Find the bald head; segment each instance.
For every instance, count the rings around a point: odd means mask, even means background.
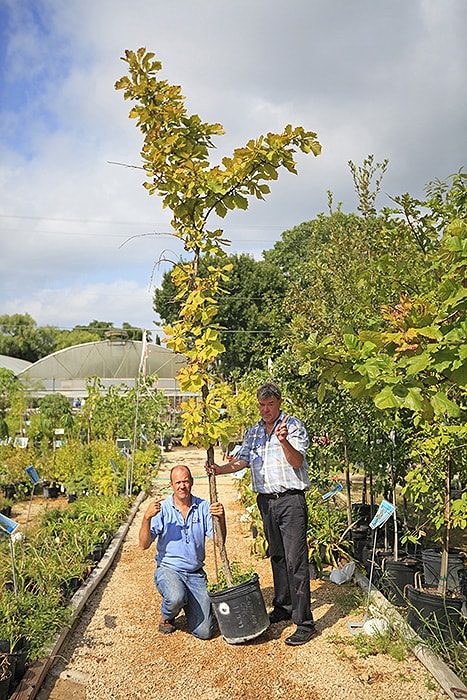
[[[170,472],[170,481],[173,485],[177,480],[188,478],[191,483],[193,483],[193,478],[190,470],[187,466],[183,465],[175,465]]]

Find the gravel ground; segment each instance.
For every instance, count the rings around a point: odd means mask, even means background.
[[[118,558],[88,603],[80,621],[56,660],[38,696],[39,700],[181,700],[273,700],[295,698],[306,700],[373,700],[379,697],[389,697],[393,700],[437,700],[446,697],[420,663],[412,656],[401,663],[383,654],[360,659],[352,646],[333,643],[330,639],[336,635],[351,637],[346,622],[358,620],[357,616],[343,617],[335,601],[338,588],[325,581],[312,581],[313,610],[320,634],[306,645],[294,648],[285,646],[284,640],[294,628],[290,623],[282,623],[269,628],[264,635],[244,645],[228,645],[220,636],[208,641],[199,641],[184,631],[183,615],[177,621],[178,630],[170,635],[159,635],[158,628],[160,598],[153,585],[154,547],[142,553],[138,548],[137,538],[145,503],[143,503],[128,533]],[[247,562],[250,558],[251,537],[243,531],[239,520],[242,510],[237,498],[233,478],[225,476],[218,478],[219,497],[226,507],[228,524],[227,548],[230,560]],[[202,451],[179,448],[167,455],[158,476],[165,477],[171,465],[183,463],[191,467],[195,477],[194,493],[208,498],[208,483],[204,475]],[[267,606],[272,602],[272,582],[268,560],[254,560]],[[209,576],[213,579],[214,561],[212,546],[208,545],[206,567]],[[161,491],[168,492],[166,481],[159,481]]]

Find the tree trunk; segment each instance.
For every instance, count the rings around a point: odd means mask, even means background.
[[[451,489],[451,455],[448,455],[445,474],[444,512],[444,528],[440,569],[440,576],[439,578],[438,593],[445,597],[446,593],[448,570],[448,562],[450,538],[450,519],[451,507],[450,503]]]
[[[225,543],[222,531],[218,518],[213,518],[214,540],[214,545],[218,547],[220,553],[222,570],[228,587],[233,585],[231,570],[225,546]],[[210,474],[209,478],[210,503],[218,502],[216,479],[215,474]],[[208,464],[214,464],[214,449],[211,445],[207,450],[207,460]]]
[[[347,516],[348,526],[352,525],[352,513],[351,508],[352,500],[351,491],[351,487],[350,470],[348,458],[347,446],[348,445],[344,444],[344,452],[345,472],[345,476],[347,499]]]

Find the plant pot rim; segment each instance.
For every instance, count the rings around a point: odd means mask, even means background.
[[[406,589],[409,590],[415,591],[415,592],[435,598],[443,598],[454,601],[466,601],[466,596],[459,594],[447,594],[443,595],[437,592],[436,589],[430,588],[429,589],[423,588],[418,588],[407,583]]]

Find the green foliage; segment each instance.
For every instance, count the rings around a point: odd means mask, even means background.
[[[40,424],[40,431],[42,436],[47,438],[49,441],[53,440],[55,429],[61,428],[66,430],[71,429],[73,422],[73,418],[69,400],[63,395],[59,393],[54,393],[39,399],[39,409],[38,409]]]
[[[396,634],[392,630],[383,634],[376,634],[371,636],[364,634],[358,634],[351,637],[351,642],[360,657],[365,658],[379,654],[384,654],[389,656],[400,662],[406,660],[409,650],[403,640]]]
[[[217,573],[217,583],[208,583],[208,591],[212,593],[222,591],[233,586],[239,585],[248,581],[256,574],[252,566],[247,569],[242,568],[238,562],[232,561],[230,565],[232,577],[232,585],[228,585],[223,570],[219,569]]]
[[[348,529],[344,511],[331,508],[329,504],[324,504],[318,490],[314,489],[306,492],[306,497],[308,512],[308,526],[307,537],[310,559],[315,565],[318,574],[322,575],[324,565],[330,565],[334,568],[339,567],[343,561],[348,562],[351,558],[350,554],[351,542],[346,537],[348,533]]]
[[[184,407],[185,443],[189,442],[209,448],[223,437],[222,419],[213,420],[218,400],[209,398],[210,391],[215,382],[214,365],[225,349],[216,320],[218,312],[218,300],[225,292],[224,286],[228,281],[233,266],[226,261],[225,240],[221,229],[207,230],[208,221],[212,213],[222,218],[232,209],[247,209],[250,197],[261,199],[269,192],[269,181],[277,179],[281,167],[295,173],[295,149],[318,155],[321,149],[314,132],[307,132],[301,127],[286,126],[282,133],[263,136],[251,140],[242,148],[235,149],[231,157],[223,157],[221,165],[210,166],[209,155],[214,146],[212,138],[224,134],[222,125],[203,122],[198,115],[188,115],[180,87],[158,78],[162,64],[143,47],[136,52],[127,50],[123,59],[130,73],[116,82],[116,89],[123,90],[124,98],[135,103],[129,114],[143,133],[144,141],[141,153],[147,178],[144,184],[150,194],[157,193],[162,199],[163,205],[171,210],[174,235],[183,241],[186,254],[193,257],[187,262],[180,262],[173,268],[172,279],[176,292],[174,300],[180,304],[180,316],[165,328],[168,347],[187,356],[187,364],[177,373],[181,391],[202,394],[203,402],[188,401]],[[201,264],[212,257],[216,260],[216,264]]]
[[[139,387],[128,389],[125,385],[111,386],[106,392],[102,392],[102,382],[95,377],[88,380],[87,385],[88,396],[81,412],[77,418],[79,430],[91,437],[112,439],[121,438],[129,438],[133,437],[136,408],[138,403],[138,432],[144,425],[144,432],[148,441],[157,441],[163,433],[164,427],[162,417],[165,413],[167,408],[167,401],[161,392],[155,388],[157,377],[153,375],[140,380]]]
[[[4,354],[9,356],[33,362],[50,353],[55,349],[55,329],[48,327],[38,327],[33,318],[28,314],[0,315],[0,354]]]
[[[227,295],[219,297],[218,313],[216,317],[225,351],[218,359],[219,371],[224,377],[239,378],[247,371],[261,367],[266,368],[268,358],[272,358],[282,352],[286,326],[280,313],[281,302],[286,290],[286,280],[281,270],[273,264],[265,261],[257,261],[245,254],[227,256],[226,260],[232,267],[228,279],[223,286]],[[155,291],[154,308],[165,322],[171,324],[179,317],[180,303],[175,301],[176,289],[170,273],[165,273],[161,287]],[[204,268],[207,263],[202,261],[199,266]]]
[[[10,640],[10,645],[24,635],[31,640],[30,661],[40,657],[56,633],[70,617],[68,602],[63,596],[63,584],[72,576],[82,577],[91,569],[86,557],[96,544],[106,542],[116,530],[127,513],[129,504],[127,499],[121,498],[90,497],[79,500],[64,511],[53,509],[44,513],[38,526],[28,532],[27,538],[22,540],[16,556],[17,570],[18,596],[5,588],[5,584],[12,581],[8,546],[5,540],[0,542],[0,637]]]

